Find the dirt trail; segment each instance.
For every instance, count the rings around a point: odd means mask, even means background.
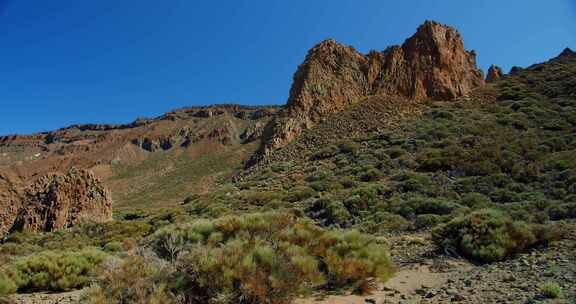
[[[361,304],[370,303],[374,304],[395,303],[419,303],[421,299],[427,296],[426,289],[439,288],[446,284],[450,278],[452,273],[466,271],[473,266],[465,262],[452,260],[431,260],[422,263],[409,265],[400,269],[391,279],[370,295],[361,296],[353,295],[345,295],[329,296],[322,299],[306,298],[308,299],[298,299],[294,304]]]

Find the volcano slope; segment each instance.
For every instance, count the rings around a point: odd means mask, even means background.
[[[181,196],[182,204],[156,210],[146,208],[121,212],[113,222],[89,224],[51,233],[10,233],[0,246],[0,293],[9,294],[7,301],[59,301],[59,296],[83,303],[385,303],[532,303],[541,301],[571,303],[576,295],[576,186],[576,55],[568,49],[552,60],[523,69],[515,67],[510,73],[445,100],[438,98],[418,98],[404,94],[361,95],[333,111],[323,112],[292,137],[267,153],[248,169],[235,176],[216,180],[209,192],[191,191]],[[38,291],[66,292],[86,288],[79,293],[38,296]],[[276,134],[270,126],[264,131],[264,142]]]
[[[29,135],[0,136],[0,171],[9,174],[25,184],[30,184],[42,175],[54,172],[66,173],[71,167],[92,170],[112,193],[115,210],[132,210],[142,208],[161,208],[178,204],[187,193],[206,191],[216,178],[228,176],[252,153],[265,124],[276,111],[275,107],[246,107],[235,105],[217,105],[208,107],[179,109],[154,119],[141,118],[128,125],[75,125],[55,131]]]

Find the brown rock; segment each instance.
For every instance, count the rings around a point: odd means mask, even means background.
[[[0,237],[6,234],[10,230],[19,211],[22,205],[22,186],[20,182],[16,177],[5,174],[0,174]]]
[[[494,65],[491,65],[488,70],[487,76],[486,78],[486,82],[489,83],[493,82],[500,79],[503,75],[502,69],[498,66]]]
[[[112,202],[110,193],[103,187],[100,181],[89,171],[72,168],[66,175],[58,174],[47,175],[39,179],[26,190],[23,202],[23,207],[18,214],[13,229],[17,230],[38,231],[52,231],[69,227],[79,224],[90,222],[105,222],[112,219]]]
[[[565,48],[561,54],[557,57],[564,58],[572,58],[576,57],[576,52],[575,52],[569,48]]]
[[[420,101],[431,99],[436,100],[449,100],[468,94],[475,88],[484,85],[483,73],[476,67],[475,52],[465,50],[461,36],[455,29],[432,21],[426,21],[411,38],[407,39],[402,46],[392,46],[381,52],[373,51],[366,55],[361,54],[351,47],[339,44],[333,40],[325,40],[310,50],[304,62],[296,72],[286,107],[268,126],[264,134],[263,143],[258,155],[253,158],[252,163],[294,139],[305,129],[312,127],[329,114],[338,112],[370,95],[394,95]]]

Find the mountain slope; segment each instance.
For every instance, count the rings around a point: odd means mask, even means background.
[[[201,108],[189,108],[173,111],[155,119],[139,119],[129,125],[77,125],[55,131],[30,135],[0,136],[0,169],[17,177],[28,184],[45,174],[53,172],[66,172],[73,167],[93,170],[112,192],[116,210],[157,206],[157,208],[178,204],[189,192],[206,191],[218,176],[229,174],[256,149],[254,141],[260,136],[264,126],[277,109],[269,107],[245,107],[234,105],[219,105]]]

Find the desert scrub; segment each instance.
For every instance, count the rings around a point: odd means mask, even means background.
[[[95,249],[85,249],[78,252],[65,253],[50,251],[45,251],[17,260],[11,267],[10,271],[13,272],[18,291],[66,291],[81,288],[87,286],[94,278],[96,269],[104,260],[108,256],[104,253]]]
[[[563,293],[561,288],[557,283],[553,282],[547,282],[540,287],[540,291],[541,293],[544,297],[554,299],[561,298]]]
[[[201,220],[186,224],[169,226],[162,229],[149,238],[148,244],[161,258],[175,261],[179,285],[174,287],[175,293],[184,296],[189,303],[207,303],[219,299],[226,303],[236,303],[244,299],[251,303],[289,303],[295,296],[322,288],[336,288],[366,286],[375,279],[385,281],[392,275],[393,267],[387,249],[373,237],[356,231],[324,230],[309,219],[300,216],[295,212],[270,212],[236,216],[229,216],[213,220]]]
[[[432,235],[433,239],[438,246],[445,249],[454,249],[469,258],[482,262],[490,262],[502,260],[515,253],[521,252],[534,245],[549,242],[557,237],[552,227],[528,223],[520,221],[514,221],[501,211],[490,209],[483,209],[455,219],[434,229]]]
[[[85,294],[82,302],[94,304],[121,303],[148,303],[167,304],[178,303],[174,295],[170,291],[166,284],[170,279],[174,272],[173,268],[167,263],[151,255],[144,251],[139,255],[130,255],[123,260],[115,258],[106,260],[101,266],[101,273],[99,277],[98,283],[91,287]]]
[[[309,217],[314,219],[320,222],[324,226],[329,226],[346,227],[351,223],[352,217],[342,202],[335,200],[327,198],[320,198],[314,202],[311,206],[306,209],[305,212]]]
[[[0,269],[0,297],[11,294],[15,293],[17,289],[15,274],[8,269]]]
[[[301,201],[307,199],[316,195],[316,191],[313,189],[309,187],[303,186],[297,186],[288,190],[286,195],[284,198],[285,201],[290,202],[296,202]]]

